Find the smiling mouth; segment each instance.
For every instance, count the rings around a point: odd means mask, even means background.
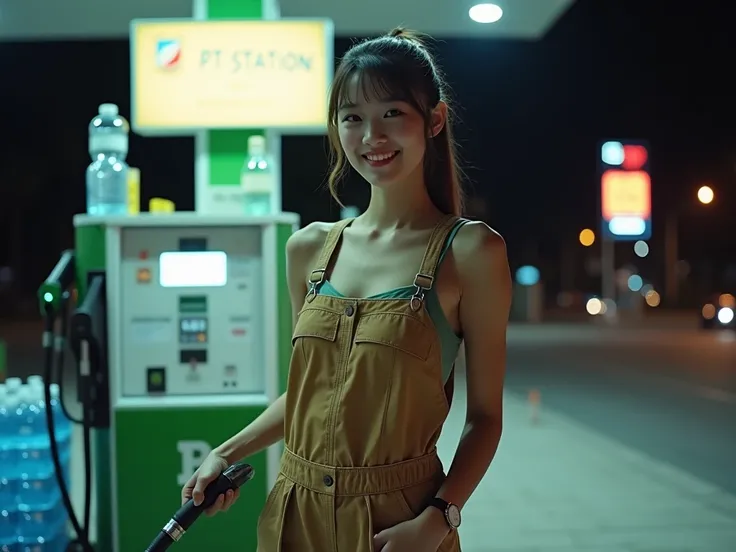
[[[400,151],[396,151],[388,153],[372,154],[366,154],[361,156],[371,164],[374,165],[378,165],[385,164],[391,161],[399,155]]]

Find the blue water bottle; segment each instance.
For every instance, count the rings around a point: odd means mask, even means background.
[[[10,377],[12,378],[7,378],[6,383],[6,389],[7,395],[17,395],[17,394],[23,385],[21,378],[17,377]]]
[[[17,508],[17,495],[20,472],[18,456],[18,412],[20,404],[19,392],[23,386],[20,378],[9,378],[6,382],[3,400],[0,406],[0,550],[9,550],[15,552],[19,515]]]
[[[15,505],[16,486],[14,477],[17,467],[14,444],[15,434],[15,409],[13,396],[8,398],[6,384],[0,384],[0,512],[13,510]],[[6,531],[3,532],[4,522],[0,519],[0,551]]]
[[[72,425],[71,420],[67,417],[61,404],[60,388],[58,384],[51,384],[50,388],[51,396],[51,407],[54,421],[56,438],[62,448],[68,449],[70,443],[72,431]]]
[[[89,151],[92,161],[87,170],[86,177],[87,205],[87,213],[91,215],[124,215],[128,213],[128,166],[125,160],[128,152],[129,122],[118,114],[118,105],[106,103],[99,106],[99,114],[90,121],[88,129],[88,140]]]
[[[56,552],[59,548],[55,541],[64,537],[65,529],[68,519],[55,478],[53,462],[50,453],[50,443],[46,421],[46,408],[43,380],[37,376],[31,376],[21,391],[18,412],[18,425],[20,460],[20,473],[17,497],[17,511],[16,532],[18,539],[16,550],[23,552]],[[68,469],[68,457],[62,460],[62,465]]]
[[[18,494],[20,502],[30,508],[47,508],[59,500],[61,496],[55,477],[55,469],[51,451],[47,420],[47,411],[49,407],[45,402],[45,392],[43,380],[40,376],[32,376],[28,378],[29,409],[35,413],[33,436],[22,445],[21,452],[21,457],[24,467],[22,471],[20,486]],[[66,480],[69,464],[70,454],[69,431],[62,425],[60,432],[59,427],[58,414],[54,412],[56,402],[52,397],[51,404],[51,413],[55,420],[54,432],[56,436],[61,464]]]
[[[16,419],[18,403],[18,398],[16,393],[8,390],[6,384],[0,392],[0,477],[6,483],[0,483],[0,509],[2,509],[2,503],[4,503],[5,491],[7,490],[8,480],[14,479],[17,475],[18,464],[17,459],[17,423]]]

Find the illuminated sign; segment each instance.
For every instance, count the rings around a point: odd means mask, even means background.
[[[275,21],[253,20],[134,20],[131,24],[131,72],[132,128],[142,135],[184,135],[203,129],[274,128],[286,134],[320,134],[326,132],[328,92],[333,76],[334,56],[333,52],[334,30],[330,20],[284,19]]]
[[[649,154],[646,146],[639,143],[626,143],[610,141],[603,144],[601,148],[601,213],[603,234],[610,239],[619,240],[645,240],[651,237],[651,181],[648,169]]]

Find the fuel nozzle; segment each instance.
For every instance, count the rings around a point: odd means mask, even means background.
[[[179,540],[206,509],[213,505],[220,495],[225,493],[229,490],[236,490],[253,477],[254,471],[252,466],[241,461],[230,466],[205,488],[204,495],[204,500],[199,506],[195,506],[193,500],[189,499],[174,515],[164,527],[146,550],[146,552],[164,552],[175,542]]]
[[[46,316],[55,316],[61,307],[63,294],[71,285],[74,280],[75,274],[75,256],[73,250],[67,250],[62,255],[57,264],[38,290],[38,295],[42,314]]]
[[[241,461],[230,466],[221,474],[228,479],[232,484],[234,489],[241,487],[246,482],[253,477],[254,473],[252,466]]]

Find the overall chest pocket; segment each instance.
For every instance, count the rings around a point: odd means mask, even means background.
[[[373,344],[386,346],[422,361],[427,361],[432,348],[432,331],[420,321],[410,316],[394,313],[377,313],[362,316],[358,323],[355,334],[354,341],[355,345],[366,344]]]
[[[300,312],[298,317],[292,337],[292,346],[301,338],[316,338],[331,342],[336,341],[340,318],[339,314],[331,310],[320,308],[306,308]]]

